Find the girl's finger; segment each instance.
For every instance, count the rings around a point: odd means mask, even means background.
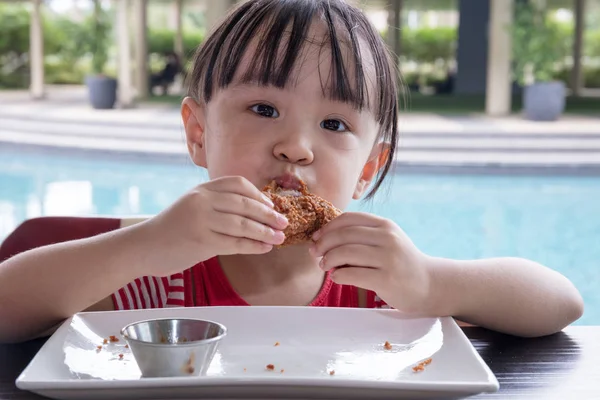
[[[373,246],[377,246],[384,243],[384,237],[385,233],[380,230],[382,229],[365,226],[349,226],[342,229],[329,230],[322,234],[318,240],[310,246],[313,256],[318,257],[323,255],[335,248],[339,246],[351,244],[360,244]]]
[[[272,201],[246,178],[239,176],[230,176],[226,177],[218,178],[208,183],[207,186],[211,191],[232,193],[251,198],[264,204],[270,207],[274,207]]]
[[[250,239],[230,236],[221,234],[218,234],[217,239],[219,250],[219,255],[246,254],[264,254],[269,252],[273,249],[273,245],[268,244]]]
[[[336,268],[331,274],[331,279],[336,283],[342,285],[351,285],[370,290],[375,290],[377,283],[381,278],[380,276],[381,272],[377,269],[357,267]]]
[[[282,244],[285,239],[285,234],[281,231],[272,229],[268,226],[255,221],[249,218],[233,214],[216,212],[212,220],[210,229],[216,233],[233,237],[250,239],[272,245],[277,245]]]
[[[289,224],[285,217],[263,203],[249,197],[233,193],[219,193],[215,194],[213,207],[215,211],[229,214],[233,214],[248,218],[260,223],[267,225],[275,229],[282,230]]]
[[[313,235],[313,240],[317,240],[327,233],[335,230],[342,229],[355,225],[370,227],[378,227],[382,225],[383,219],[372,214],[355,212],[346,212],[331,221]]]
[[[381,257],[381,249],[373,246],[353,244],[337,247],[325,254],[320,261],[320,265],[323,270],[327,271],[332,269],[349,265],[357,267],[369,268],[374,269],[382,266],[379,260]]]

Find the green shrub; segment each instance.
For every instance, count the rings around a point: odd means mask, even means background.
[[[59,57],[47,57],[44,64],[45,70],[45,82],[49,84],[82,84],[86,75],[91,72],[89,67],[87,68],[83,66],[81,62],[69,63],[66,60]]]
[[[30,17],[28,12],[23,6],[17,5],[9,5],[0,3],[0,55],[3,57],[8,54],[13,54],[20,55],[28,52],[29,48],[29,21]]]
[[[150,54],[165,54],[174,50],[175,31],[164,29],[151,29],[148,33],[148,48]],[[197,47],[203,40],[203,36],[199,33],[184,32],[183,35],[184,55],[188,58],[191,56]]]
[[[29,70],[27,69],[20,69],[7,74],[0,73],[0,89],[23,89],[29,86],[30,79]]]
[[[584,77],[585,87],[590,88],[600,88],[600,67],[595,67],[597,68],[586,68],[584,72]]]
[[[552,76],[552,79],[562,81],[568,84],[570,80],[571,69],[569,68],[561,68],[557,70],[556,70]]]
[[[432,63],[441,60],[447,63],[455,58],[458,33],[456,28],[451,28],[443,27],[440,28],[403,29],[401,33],[401,44],[402,58],[419,63]]]
[[[4,4],[0,3],[0,88],[18,88],[27,87],[29,83],[29,69],[26,55],[29,50],[29,13],[22,5]]]
[[[512,36],[513,58],[515,64],[514,72],[519,83],[523,84],[527,83],[528,74],[531,74],[536,82],[552,80],[556,70],[557,61],[561,62],[565,56],[565,28],[547,16],[546,9],[530,2],[516,4],[515,18],[510,28]]]
[[[187,58],[190,58],[192,54],[196,51],[197,47],[203,42],[204,38],[202,34],[198,33],[184,32],[183,36],[184,52]]]
[[[596,57],[594,58],[600,57],[600,28],[595,30],[586,30],[584,37],[584,45],[583,43],[584,48],[583,52],[585,56],[590,57]]]
[[[420,84],[420,75],[416,72],[412,71],[410,72],[406,72],[401,74],[402,82],[405,86],[416,86]]]
[[[590,67],[586,66],[583,71],[584,79],[584,86],[587,88],[600,88],[600,67]],[[571,76],[571,68],[565,68],[558,70],[554,73],[553,78],[564,82],[568,85],[570,84]]]
[[[89,40],[90,32],[90,27],[86,24],[79,24],[66,17],[58,17],[51,20],[47,20],[44,27],[44,37],[46,38],[45,49],[46,56],[53,56],[61,59],[63,63],[67,65],[75,63],[89,52],[90,48]]]
[[[106,14],[101,15],[98,40],[94,40],[95,27],[93,16],[88,17],[83,24],[73,22],[70,18],[44,13],[43,17],[45,81],[50,84],[64,83],[73,84],[83,83],[83,78],[91,69],[91,64],[83,66],[81,60],[96,51],[99,55],[96,67],[99,71],[106,62],[106,49],[110,42],[110,25]],[[8,5],[0,3],[0,87],[11,88],[26,88],[29,84],[29,66],[27,54],[29,49],[30,14],[23,5]],[[99,45],[105,46],[99,49],[105,52],[96,50]]]

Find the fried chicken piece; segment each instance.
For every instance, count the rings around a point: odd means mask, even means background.
[[[300,188],[297,190],[286,189],[279,186],[273,181],[262,190],[271,200],[274,203],[276,211],[286,216],[289,223],[284,232],[286,238],[284,242],[280,247],[310,241],[313,234],[342,213],[342,212],[329,202],[309,192],[305,183],[300,180]]]

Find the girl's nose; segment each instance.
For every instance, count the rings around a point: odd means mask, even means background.
[[[292,138],[285,138],[288,140],[283,140],[275,145],[273,149],[273,153],[276,158],[281,161],[285,161],[290,163],[303,165],[307,165],[313,162],[314,154],[308,144]]]

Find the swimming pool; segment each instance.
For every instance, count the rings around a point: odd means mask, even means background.
[[[587,311],[577,324],[600,325],[600,181],[600,177],[557,177],[549,176],[445,175],[397,174],[372,203],[354,203],[351,208],[372,212],[394,219],[409,235],[418,247],[432,255],[463,259],[499,256],[516,256],[530,258],[557,270],[569,277],[584,295]],[[140,159],[130,160],[88,155],[58,154],[12,150],[0,152],[0,240],[25,219],[41,215],[122,215],[155,214],[167,206],[183,193],[206,179],[206,174],[184,160],[157,164]]]

